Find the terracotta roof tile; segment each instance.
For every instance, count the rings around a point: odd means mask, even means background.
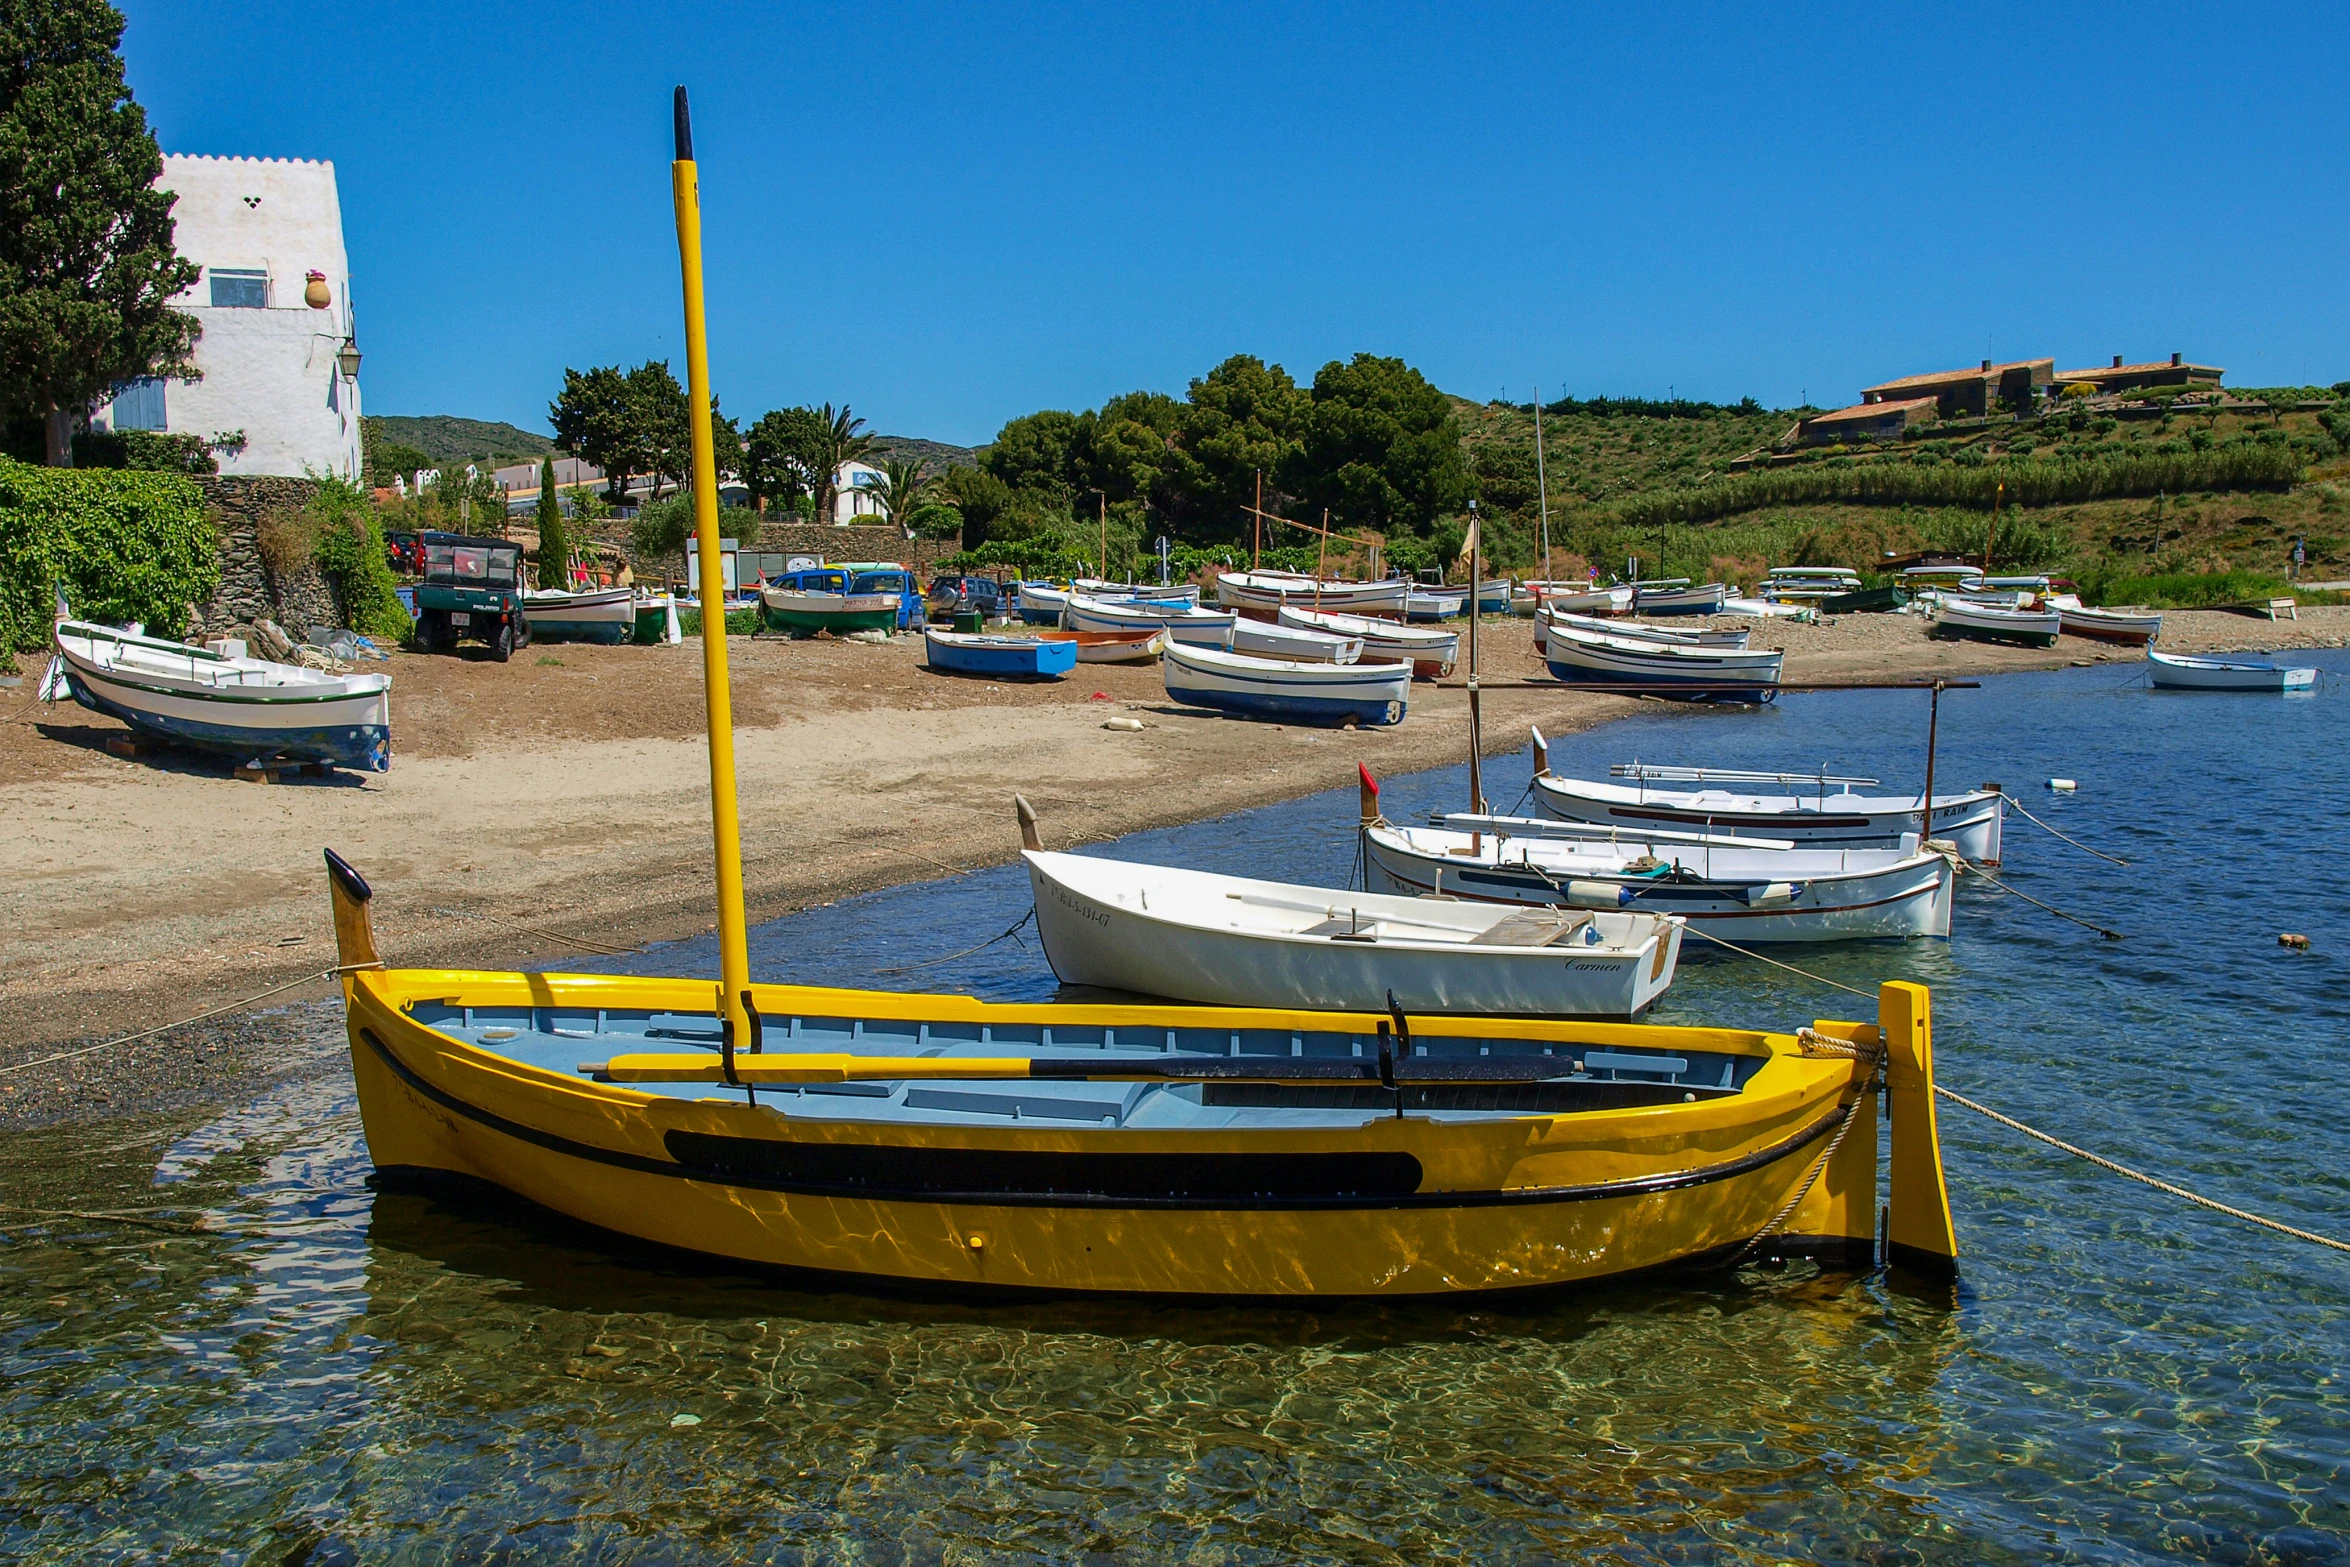
[[[2010,370],[2031,369],[2043,365],[2053,367],[2053,358],[1996,363],[1986,370],[1976,367],[1899,378],[1865,388],[1864,395],[1909,388],[1962,382],[1989,378]]]
[[[1802,422],[1809,425],[1837,422],[1857,422],[1876,418],[1906,410],[1938,406],[1938,400],[1931,397],[1860,403],[1829,413],[1814,416]]]
[[[2115,376],[2148,374],[2157,371],[2176,370],[2204,373],[2215,377],[2226,374],[2223,368],[2182,362],[2177,364],[2166,360],[2142,363],[2057,371],[2054,378],[2059,381],[2082,380],[2092,381]]]

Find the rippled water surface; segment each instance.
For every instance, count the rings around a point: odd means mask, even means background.
[[[2350,1559],[2350,1258],[2263,1233],[2084,1166],[1947,1106],[1942,1125],[1967,1279],[1956,1296],[1806,1268],[1592,1291],[1508,1308],[1351,1306],[1316,1312],[1104,1303],[998,1306],[813,1293],[613,1246],[534,1211],[373,1189],[347,1078],[296,1085],[196,1126],[128,1123],[17,1138],[0,1160],[0,1559],[34,1561],[1167,1561],[2333,1561]],[[2125,934],[2112,943],[1978,884],[1962,891],[1953,941],[1785,954],[1849,984],[1908,975],[1934,984],[1943,1081],[2066,1137],[2293,1223],[2350,1234],[2350,918],[2347,660],[2319,654],[2333,675],[2312,699],[2168,697],[2127,686],[2120,667],[2012,677],[1944,699],[1941,778],[2000,780],[2052,824],[2133,864],[2110,866],[2012,821],[2003,880]],[[1025,879],[1009,868],[843,902],[755,932],[758,977],[1051,995],[1041,955],[1014,940],[914,972],[876,972],[957,952],[1009,926],[1026,907]],[[1891,693],[1790,698],[1775,712],[1653,712],[1556,746],[1554,766],[1588,774],[1621,759],[1854,770],[1916,787],[1925,700]],[[1098,847],[1099,852],[1336,885],[1351,864],[1352,790]],[[1657,1016],[1786,1026],[1863,1004],[1751,961],[1694,957]],[[1459,771],[1387,781],[1390,816],[1459,802]],[[700,973],[708,946],[689,942],[611,966]],[[1525,784],[1523,758],[1491,764],[1487,792],[1506,803]]]

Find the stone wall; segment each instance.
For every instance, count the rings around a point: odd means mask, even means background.
[[[755,546],[759,550],[819,555],[830,561],[899,561],[925,577],[936,562],[961,551],[960,538],[943,541],[911,540],[899,528],[890,525],[835,527],[812,524],[770,524],[763,528]]]
[[[280,576],[265,561],[259,542],[259,526],[266,516],[299,513],[313,501],[318,489],[312,480],[275,477],[204,476],[197,479],[217,531],[221,578],[213,598],[191,612],[189,636],[219,635],[262,618],[275,620],[299,640],[311,625],[344,626],[343,612],[329,581],[308,562]]]

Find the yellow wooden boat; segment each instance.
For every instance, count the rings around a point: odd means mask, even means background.
[[[380,1173],[472,1177],[609,1232],[736,1261],[930,1289],[1113,1291],[1197,1297],[1402,1297],[1552,1287],[1655,1269],[1796,1253],[1864,1263],[1877,1251],[1880,1094],[1893,1121],[1888,1235],[1893,1260],[1948,1273],[1956,1256],[1935,1137],[1929,996],[1913,984],[1884,985],[1875,1022],[1822,1022],[1791,1031],[1151,1005],[989,1004],[965,997],[752,984],[748,977],[723,619],[703,617],[720,949],[719,980],[390,969],[376,951],[365,879],[329,851],[327,862],[359,1103],[371,1156]],[[694,168],[681,88],[675,166],[692,407],[708,407]],[[715,478],[707,420],[694,421],[702,604],[722,603]]]

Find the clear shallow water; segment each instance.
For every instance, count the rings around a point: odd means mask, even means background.
[[[2251,1230],[2048,1152],[1948,1106],[1942,1123],[1967,1277],[1956,1300],[1809,1269],[1590,1292],[1531,1306],[1192,1310],[1105,1302],[1004,1308],[811,1293],[611,1247],[541,1215],[373,1189],[346,1080],[293,1087],[193,1128],[120,1125],[23,1137],[0,1153],[0,1203],[91,1210],[181,1204],[203,1234],[1,1213],[0,1559],[302,1561],[1746,1561],[2350,1561],[2350,1259]],[[2109,943],[1978,885],[1964,889],[1952,942],[1808,950],[1794,960],[1854,984],[1900,974],[1934,983],[1943,1080],[2062,1135],[2289,1221],[2350,1233],[2349,899],[2334,866],[2350,848],[2349,713],[2338,678],[2312,700],[2153,696],[2111,668],[2018,677],[1944,699],[1942,778],[1998,778],[2065,831],[2136,863],[2114,868],[2012,821],[2003,880],[2127,933]],[[1000,997],[1052,994],[1040,954],[1011,942],[909,974],[873,971],[956,951],[1004,928],[1025,908],[1025,879],[1010,867],[813,910],[754,933],[759,977],[948,986]],[[1625,759],[1838,768],[1916,786],[1924,699],[1891,693],[1788,699],[1777,712],[1648,714],[1554,747],[1562,772]],[[1351,859],[1352,790],[1098,847],[1095,851],[1334,884]],[[1862,1005],[1758,964],[1695,960],[1657,1015],[1782,1025]],[[1459,770],[1387,782],[1390,816],[1459,801]],[[624,966],[700,972],[708,947],[684,942]],[[1525,782],[1524,759],[1489,766],[1488,793],[1506,803]],[[2306,931],[2310,953],[2278,949],[2278,930]]]

